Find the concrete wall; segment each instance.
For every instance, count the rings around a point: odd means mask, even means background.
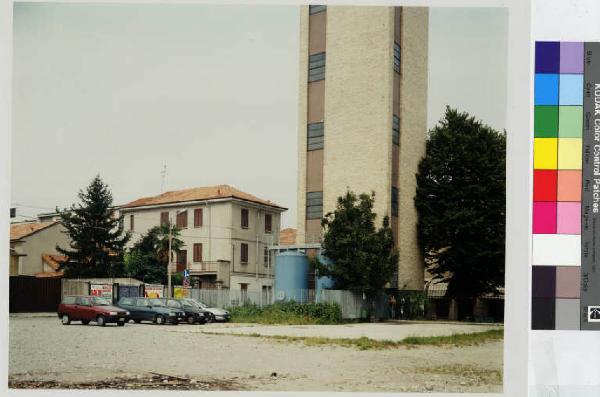
[[[61,248],[69,248],[70,239],[66,234],[62,233],[65,229],[61,224],[55,224],[30,235],[17,242],[11,242],[11,247],[14,247],[16,253],[25,255],[18,258],[18,275],[34,275],[35,273],[53,270],[45,265],[42,260],[42,254],[58,255],[56,248],[57,243]]]
[[[398,248],[400,253],[398,279],[398,284],[401,289],[423,290],[423,259],[418,248],[417,233],[416,227],[418,218],[414,202],[416,187],[416,180],[415,175],[418,170],[418,165],[425,153],[427,125],[427,103],[428,59],[428,8],[422,7],[403,7],[402,11],[401,32],[401,55],[400,124],[399,187]]]
[[[328,7],[325,115],[324,196],[324,214],[334,209],[337,197],[343,195],[348,188],[356,193],[375,191],[377,195],[374,207],[380,223],[383,214],[390,214],[391,147],[393,76],[393,7],[352,7]]]
[[[306,200],[307,158],[307,139],[306,135],[308,120],[308,64],[309,54],[308,50],[309,46],[309,6],[300,6],[299,59],[298,101],[298,161],[297,220],[296,224],[297,230],[297,243],[302,245],[305,241],[306,219]],[[314,121],[320,121],[320,112],[312,111]]]

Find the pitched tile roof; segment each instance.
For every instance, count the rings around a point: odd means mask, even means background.
[[[42,261],[53,269],[58,270],[60,266],[60,262],[63,262],[67,260],[67,257],[63,255],[43,254],[42,255]]]
[[[212,199],[235,198],[277,208],[284,210],[288,209],[267,200],[261,199],[253,195],[241,191],[229,185],[216,185],[218,186],[199,187],[182,190],[166,192],[156,196],[146,197],[135,200],[122,206],[123,209],[164,204],[168,204],[192,201],[196,201]]]
[[[50,222],[29,222],[15,223],[11,224],[10,233],[10,240],[12,241],[21,239],[53,225],[57,223],[55,220]]]
[[[282,245],[292,245],[296,244],[297,229],[291,228],[281,229],[279,236],[279,244]]]

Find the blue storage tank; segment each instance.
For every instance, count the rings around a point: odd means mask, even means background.
[[[308,298],[308,272],[309,268],[308,259],[305,254],[295,251],[285,251],[275,256],[275,301],[285,301],[294,300],[298,302],[306,302]]]

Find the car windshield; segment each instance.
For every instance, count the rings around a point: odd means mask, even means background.
[[[108,299],[99,297],[93,297],[91,299],[92,301],[92,305],[97,306],[106,306],[111,305],[111,303]]]
[[[206,307],[201,303],[193,299],[186,299],[185,301],[186,303],[191,305],[197,308],[203,309]]]
[[[155,299],[149,299],[149,304],[153,306],[157,306],[161,307],[165,306],[164,302],[162,300],[154,298]]]
[[[204,309],[209,308],[207,307],[209,306],[204,303],[199,301],[197,302],[198,306],[199,306]]]

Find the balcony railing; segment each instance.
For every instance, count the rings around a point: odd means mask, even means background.
[[[219,271],[220,262],[214,261],[207,261],[205,262],[189,263],[188,268],[191,274],[198,273],[210,272],[214,272],[215,273]]]

